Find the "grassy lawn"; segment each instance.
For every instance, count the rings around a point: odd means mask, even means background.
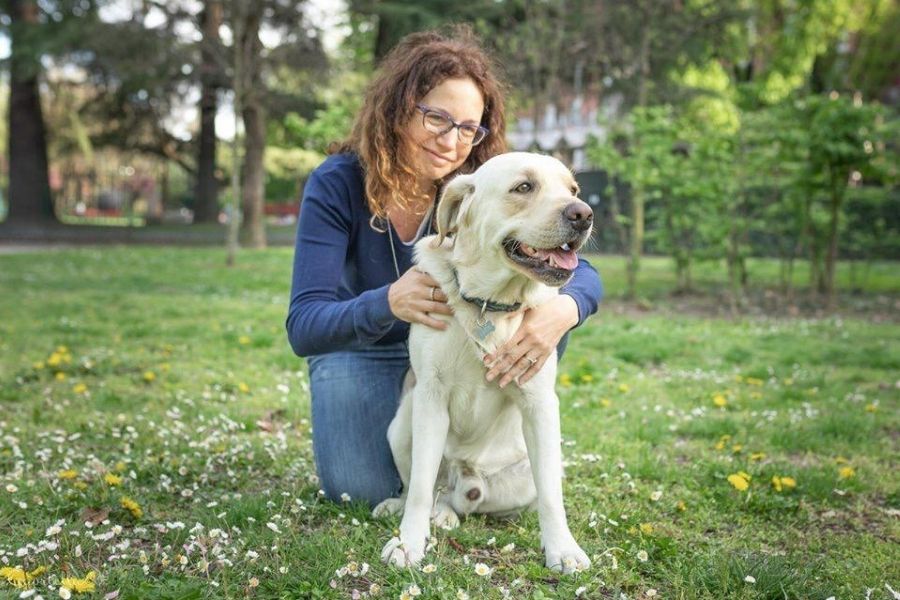
[[[319,498],[311,454],[307,370],[288,348],[283,330],[291,263],[290,248],[240,254],[238,267],[227,270],[222,250],[109,247],[0,256],[0,566],[0,598],[20,598],[15,582],[25,579],[45,598],[59,598],[63,578],[78,578],[93,598],[127,598],[395,598],[421,591],[421,598],[580,598],[891,599],[900,586],[900,442],[900,321],[896,319],[900,274],[896,264],[874,264],[864,283],[869,293],[844,297],[841,312],[833,315],[718,317],[716,296],[705,296],[704,310],[682,310],[666,293],[672,279],[665,260],[647,260],[643,296],[651,301],[641,311],[616,300],[624,280],[622,259],[599,257],[594,263],[603,273],[610,303],[572,338],[558,384],[562,407],[567,509],[572,531],[595,563],[590,571],[563,577],[543,567],[536,514],[505,522],[471,517],[455,532],[437,531],[426,570],[399,570],[381,565],[378,554],[398,522],[372,519],[365,507],[352,502],[337,506]],[[778,274],[775,262],[755,261],[750,274],[757,284],[775,285]],[[697,271],[699,287],[709,290],[723,276],[708,264]],[[845,265],[838,278],[849,287],[850,271]],[[491,569],[485,576],[475,573],[480,562]]]

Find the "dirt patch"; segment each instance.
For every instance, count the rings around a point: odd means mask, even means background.
[[[727,294],[715,293],[671,294],[648,300],[627,301],[620,298],[604,299],[601,310],[605,313],[640,319],[647,316],[686,315],[707,318],[734,319],[753,318],[791,319],[800,318],[814,319],[847,317],[852,318],[864,318],[875,323],[900,323],[900,294],[840,294],[836,301],[836,308],[829,310],[824,307],[824,301],[806,294],[792,298],[771,290],[753,290],[739,302],[732,302]]]

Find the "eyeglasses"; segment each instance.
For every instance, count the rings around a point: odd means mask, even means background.
[[[455,121],[443,112],[433,108],[419,104],[415,107],[423,113],[423,126],[430,132],[439,135],[445,134],[454,128],[457,128],[458,140],[464,144],[474,146],[480,143],[490,131],[487,128],[470,123],[459,123]]]

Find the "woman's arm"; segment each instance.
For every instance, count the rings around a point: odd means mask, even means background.
[[[588,317],[596,312],[604,292],[601,279],[598,273],[587,260],[580,258],[578,266],[575,271],[571,280],[561,288],[560,292],[571,297],[577,306],[577,321],[574,326],[580,326]]]
[[[319,168],[312,174],[306,186],[299,216],[294,258],[291,296],[286,325],[289,341],[294,352],[300,356],[305,356],[372,344],[388,332],[395,321],[388,302],[388,285],[366,291],[353,299],[338,300],[338,291],[352,235],[352,219],[350,191],[337,173]]]

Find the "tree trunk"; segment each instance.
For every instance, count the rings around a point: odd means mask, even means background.
[[[7,5],[11,19],[10,97],[9,102],[9,137],[8,141],[9,163],[9,210],[6,223],[55,224],[56,219],[49,184],[46,132],[40,102],[38,76],[40,71],[40,62],[33,44],[34,38],[33,32],[39,26],[39,7],[33,0],[10,0]]]
[[[630,245],[629,258],[627,268],[627,282],[626,297],[633,299],[637,296],[636,288],[644,237],[644,208],[645,200],[643,191],[638,185],[632,189],[632,204]],[[649,56],[650,48],[649,28],[644,28],[642,33],[640,55],[640,75],[638,87],[638,97],[637,102],[639,108],[647,105],[647,87],[650,74]]]
[[[196,198],[194,219],[195,223],[217,222],[219,213],[218,192],[218,184],[216,176],[216,139],[215,120],[217,109],[217,84],[220,78],[216,51],[219,41],[219,28],[222,22],[222,3],[217,0],[207,0],[201,19],[203,38],[201,49],[201,97],[199,106],[201,118],[197,164]]]
[[[634,299],[637,295],[636,288],[644,237],[644,199],[643,190],[637,186],[632,189],[632,205],[629,259],[627,266],[627,283],[626,296],[630,299]]]
[[[833,308],[835,299],[835,273],[838,254],[839,220],[845,185],[838,177],[833,176],[831,183],[830,220],[829,226],[828,241],[825,260],[824,279],[824,286],[827,297],[827,308]]]
[[[243,187],[242,191],[243,221],[241,228],[242,239],[245,244],[254,248],[266,248],[265,217],[264,213],[265,203],[264,191],[265,177],[264,167],[265,133],[265,124],[262,92],[261,63],[262,44],[259,38],[260,14],[261,6],[253,5],[246,19],[242,44],[245,70],[248,74],[242,100],[242,113],[245,135],[244,158],[242,171]]]
[[[264,212],[265,204],[264,190],[265,176],[263,161],[264,157],[265,127],[262,106],[255,106],[244,106],[243,115],[245,134],[245,146],[243,171],[243,206],[244,220],[242,226],[243,241],[252,248],[266,248],[265,216]]]

